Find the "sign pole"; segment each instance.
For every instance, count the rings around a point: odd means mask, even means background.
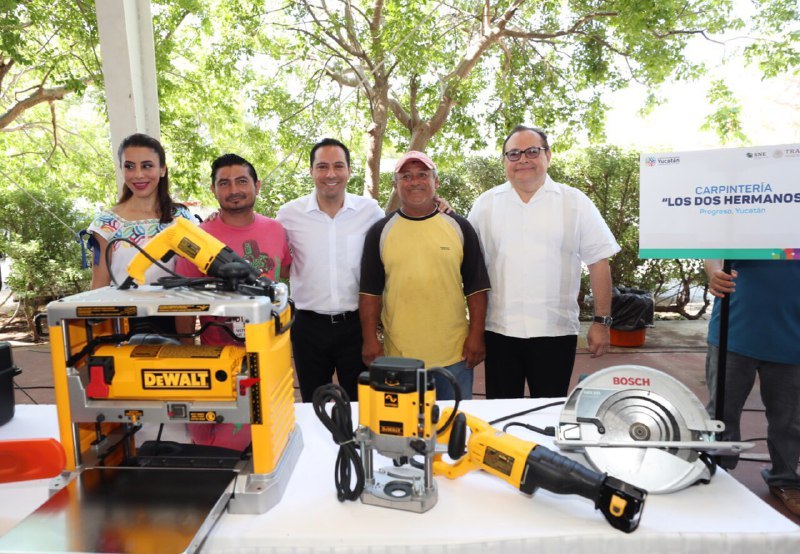
[[[724,421],[725,389],[728,334],[730,306],[730,294],[724,294],[720,308],[719,335],[719,342],[716,372],[715,411],[715,417],[717,420]],[[728,258],[723,261],[723,272],[730,274],[731,270],[731,262]]]

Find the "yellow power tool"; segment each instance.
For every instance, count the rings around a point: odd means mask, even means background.
[[[0,552],[62,551],[79,552],[195,552],[221,513],[264,514],[281,500],[302,449],[302,433],[295,420],[290,332],[294,312],[286,285],[259,277],[257,271],[234,254],[203,230],[181,219],[148,243],[148,250],[164,260],[172,250],[195,262],[201,271],[221,278],[177,279],[173,288],[155,285],[132,288],[103,287],[50,302],[47,312],[59,430],[64,455],[58,465],[65,469],[51,485],[53,497],[0,539]],[[226,346],[181,345],[174,336],[138,332],[136,321],[202,316],[239,318],[243,323],[244,339]],[[186,430],[191,422],[192,430],[222,423],[248,427],[250,446],[241,450],[202,444],[192,444]],[[141,254],[130,264],[132,276],[140,282],[151,261]],[[16,456],[11,461],[26,465],[27,458]]]
[[[443,459],[443,453],[437,453],[433,463],[434,474],[454,479],[474,470],[483,470],[507,481],[526,494],[533,494],[539,487],[557,494],[575,494],[592,500],[612,526],[627,533],[634,531],[638,526],[647,492],[611,476],[597,473],[584,466],[545,447],[502,432],[479,418],[459,412],[450,427],[439,434],[437,441],[447,444],[447,453],[455,462],[450,464]],[[452,414],[452,408],[446,408],[441,417],[447,421]],[[466,440],[467,428],[471,434]]]
[[[142,252],[136,255],[127,268],[129,276],[119,288],[124,289],[130,288],[134,283],[145,284],[145,272],[156,260],[168,261],[176,254],[189,260],[203,273],[209,276],[251,284],[259,282],[260,272],[225,244],[197,226],[182,218],[176,218],[173,225],[166,228],[147,243]],[[234,286],[223,290],[235,290]]]
[[[435,384],[432,373],[426,371],[422,360],[394,357],[376,358],[368,373],[363,372],[359,379],[359,426],[354,436],[361,452],[365,481],[361,499],[363,503],[424,513],[436,504],[437,492],[433,477],[433,459],[435,451],[437,414]],[[373,469],[373,450],[394,460],[394,467]],[[413,456],[422,456],[421,464],[411,464]]]

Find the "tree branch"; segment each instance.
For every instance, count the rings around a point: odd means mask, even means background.
[[[400,102],[393,98],[389,98],[389,106],[392,112],[400,123],[406,128],[411,129],[411,118],[407,111],[403,107]]]
[[[366,57],[365,53],[358,40],[355,30],[355,22],[353,17],[352,8],[350,0],[345,0],[345,27],[350,44],[354,49],[358,51],[358,56],[362,59]]]
[[[41,86],[26,98],[19,101],[10,108],[4,114],[0,115],[0,131],[8,126],[24,112],[40,104],[62,99],[72,91],[66,87],[58,87],[47,89]]]
[[[359,87],[361,83],[359,79],[352,77],[347,77],[346,75],[336,72],[326,66],[324,69],[326,75],[338,83],[343,86],[354,88]]]
[[[570,27],[564,30],[549,32],[536,32],[526,31],[519,29],[505,29],[502,33],[506,36],[531,40],[543,40],[561,37],[576,33],[584,26],[591,21],[596,19],[616,17],[619,16],[619,12],[597,12],[589,14],[578,20]]]
[[[705,30],[685,30],[677,29],[662,33],[658,33],[653,30],[653,36],[659,39],[663,39],[667,38],[671,36],[682,35],[694,35],[698,34],[704,36],[702,37],[708,40],[719,44],[723,44],[722,42],[712,39],[708,37]]]
[[[15,60],[12,58],[7,58],[8,60],[6,63],[5,58],[0,58],[0,94],[2,91],[2,84],[5,77],[9,72],[14,64],[15,64]]]
[[[417,97],[419,86],[419,76],[415,74],[411,77],[409,101],[410,115],[410,123],[409,130],[412,131],[420,122],[419,112],[417,106]]]
[[[342,38],[339,34],[329,31],[327,26],[321,21],[315,12],[314,8],[306,1],[302,2],[306,7],[309,14],[313,19],[315,24],[319,29],[339,46],[343,50],[354,57],[361,57],[363,53],[356,49],[355,49]],[[323,3],[322,9],[327,13],[327,10]]]
[[[339,50],[328,42],[325,38],[315,34],[305,29],[293,27],[289,30],[306,35],[318,42],[329,52],[326,53],[342,60],[342,62],[351,67],[354,72],[362,81],[368,94],[370,91],[370,86],[362,70],[357,66],[352,63],[351,58],[345,55]],[[370,61],[367,57],[366,62]]]
[[[373,7],[373,15],[372,19],[369,24],[371,37],[373,41],[377,40],[378,36],[380,33],[380,29],[382,18],[384,4],[383,0],[375,0]]]
[[[170,41],[175,32],[176,32],[190,12],[188,10],[184,10],[181,14],[175,26],[170,30],[161,38],[161,42]]]

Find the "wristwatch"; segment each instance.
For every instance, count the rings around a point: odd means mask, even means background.
[[[610,316],[594,316],[593,321],[594,323],[598,323],[603,325],[609,329],[612,324],[614,319]]]

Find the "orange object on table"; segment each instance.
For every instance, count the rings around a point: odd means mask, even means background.
[[[0,483],[12,482],[55,477],[64,469],[66,462],[65,452],[60,442],[52,438],[47,439],[34,439],[4,440],[0,441]]]

